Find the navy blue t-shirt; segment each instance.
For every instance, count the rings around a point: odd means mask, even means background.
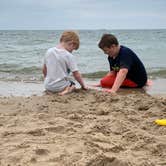
[[[122,68],[126,68],[128,69],[127,78],[135,82],[138,86],[138,87],[142,87],[146,84],[147,80],[147,74],[144,66],[140,59],[137,56],[132,50],[124,46],[120,46],[120,50],[118,56],[114,59],[110,57],[108,57],[108,59],[110,66],[110,70],[113,71],[117,72]]]

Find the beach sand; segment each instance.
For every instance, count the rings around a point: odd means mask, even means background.
[[[153,122],[157,119],[166,118],[166,96],[159,96],[155,97],[140,91],[130,89],[130,93],[126,90],[119,92],[118,95],[113,95],[99,91],[91,90],[85,91],[77,90],[76,92],[62,97],[56,94],[52,95],[35,96],[27,97],[0,97],[0,165],[5,166],[92,166],[166,166],[166,126],[159,126]]]

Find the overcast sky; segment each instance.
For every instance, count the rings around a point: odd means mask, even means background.
[[[153,29],[166,28],[166,0],[0,0],[0,29]]]

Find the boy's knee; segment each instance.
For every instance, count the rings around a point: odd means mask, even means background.
[[[114,82],[115,78],[116,77],[108,75],[104,77],[100,80],[100,83],[101,87],[106,88],[111,88]]]
[[[103,78],[103,79],[100,80],[100,83],[101,87],[106,88],[111,88],[112,86],[112,82],[111,82],[108,80]]]

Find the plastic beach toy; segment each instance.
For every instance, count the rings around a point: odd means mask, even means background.
[[[159,119],[155,120],[155,123],[159,125],[166,126],[166,119]]]

